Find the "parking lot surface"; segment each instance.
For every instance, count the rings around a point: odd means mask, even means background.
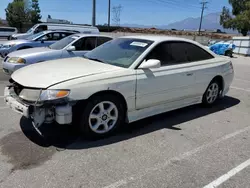
[[[44,125],[41,130],[45,137],[40,137],[32,127],[29,121],[4,106],[3,93],[8,77],[0,73],[0,125],[0,187],[6,188],[13,187],[32,188],[37,187],[52,188],[90,188],[103,187],[107,188],[126,187],[170,188],[177,187],[191,188],[196,187],[212,187],[216,185],[221,188],[250,187],[250,133],[250,58],[238,56],[232,59],[235,70],[235,78],[230,91],[224,99],[220,101],[212,108],[205,108],[197,105],[152,117],[129,125],[114,136],[106,139],[95,141],[87,141],[82,138],[68,126]]]

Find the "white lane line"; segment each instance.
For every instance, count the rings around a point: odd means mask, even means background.
[[[250,165],[250,159],[248,159],[248,160],[244,162],[238,166],[228,172],[212,182],[204,187],[205,188],[213,188],[217,187],[235,175]]]
[[[224,136],[212,142],[210,142],[194,149],[183,154],[177,157],[175,157],[165,161],[165,162],[151,168],[146,169],[144,172],[140,172],[140,174],[126,178],[120,180],[109,185],[104,187],[105,188],[117,188],[121,186],[127,185],[129,183],[140,179],[144,176],[148,175],[150,173],[161,170],[165,168],[169,165],[174,161],[180,161],[186,159],[191,156],[196,154],[204,150],[214,146],[221,143],[222,142],[237,136],[240,134],[250,130],[250,126],[247,127],[239,130],[235,132]]]
[[[230,88],[243,91],[250,92],[250,89],[246,89],[232,86],[231,88],[230,86]]]
[[[233,79],[235,80],[242,81],[242,82],[246,82],[250,83],[250,81],[248,80],[241,79],[237,78]]]

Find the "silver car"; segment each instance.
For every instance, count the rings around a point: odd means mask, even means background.
[[[18,50],[26,49],[28,48],[41,47],[48,46],[59,40],[60,40],[68,36],[76,33],[77,32],[69,31],[45,31],[38,33],[27,38],[28,39],[12,40],[5,43],[0,46],[0,56],[5,57],[11,52]]]
[[[96,34],[74,34],[54,43],[47,47],[36,48],[21,50],[14,52],[10,53],[3,61],[3,71],[7,74],[11,74],[18,69],[28,65],[45,61],[50,60],[64,58],[68,58],[76,56],[83,56],[87,52],[108,41],[112,40],[112,38],[108,36],[104,36]]]

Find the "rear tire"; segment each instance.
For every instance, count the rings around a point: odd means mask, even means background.
[[[221,92],[221,87],[218,81],[217,80],[213,80],[209,85],[204,94],[202,100],[203,105],[209,107],[213,105],[217,100],[219,98],[220,90]]]
[[[119,98],[118,98],[114,95],[106,94],[104,95],[98,95],[93,97],[88,101],[86,103],[83,107],[82,105],[82,113],[79,113],[80,117],[76,117],[79,121],[78,120],[79,124],[78,126],[84,137],[88,138],[89,139],[97,139],[107,137],[113,134],[124,124],[125,120],[125,109],[124,104],[120,102]],[[78,111],[81,110],[80,106],[77,107]]]

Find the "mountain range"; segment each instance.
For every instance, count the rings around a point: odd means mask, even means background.
[[[200,17],[196,17],[198,18],[187,18],[183,20],[168,24],[169,25],[148,25],[130,24],[123,24],[120,26],[128,27],[147,28],[152,28],[152,27],[160,29],[171,29],[184,30],[182,29],[191,30],[197,30],[199,27],[200,21]],[[203,29],[210,30],[214,30],[219,29],[228,33],[234,33],[236,32],[232,30],[224,29],[220,24],[220,13],[211,13],[209,14],[208,14],[203,17],[202,28]]]

